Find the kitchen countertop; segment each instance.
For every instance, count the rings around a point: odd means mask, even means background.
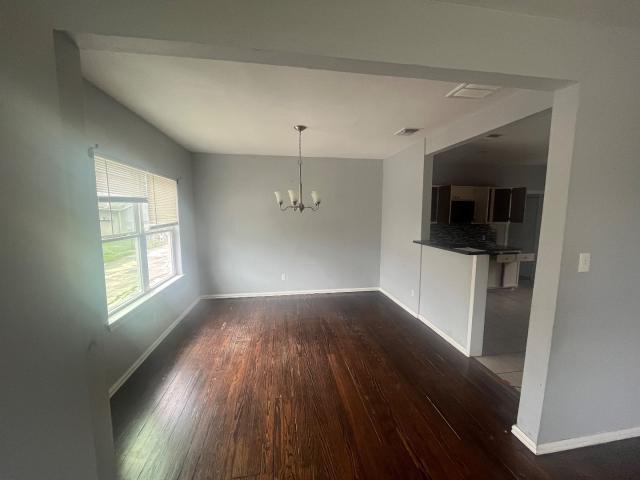
[[[503,245],[487,242],[469,242],[462,244],[458,244],[438,242],[434,242],[430,240],[414,240],[414,243],[422,245],[445,250],[465,255],[495,255],[511,253],[522,253],[522,248],[507,245]]]

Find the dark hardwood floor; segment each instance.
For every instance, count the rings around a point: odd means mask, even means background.
[[[517,413],[517,396],[510,388],[500,385],[480,364],[461,355],[417,320],[378,293],[321,295],[204,301],[145,362],[111,401],[120,476],[123,480],[300,478],[369,479],[511,479],[515,478],[600,479],[640,479],[640,440],[631,440],[535,458],[509,431]]]

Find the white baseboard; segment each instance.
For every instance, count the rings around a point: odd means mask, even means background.
[[[423,316],[417,313],[407,306],[394,296],[384,289],[381,288],[378,290],[399,306],[405,310],[414,317],[418,319],[455,348],[469,358],[470,355],[467,349],[465,348],[444,332]]]
[[[536,443],[527,436],[517,425],[513,425],[511,429],[512,434],[519,440],[532,452],[537,455],[538,451]]]
[[[201,298],[199,297],[182,312],[163,332],[142,354],[134,363],[109,389],[109,397],[113,396],[146,359],[158,346],[176,327],[190,312],[197,304]]]
[[[202,295],[200,299],[218,299],[241,298],[266,297],[275,296],[307,295],[312,294],[348,293],[353,292],[361,292],[378,291],[379,287],[360,287],[356,288],[327,289],[315,290],[282,291],[268,292],[255,292],[239,293],[217,294],[212,294]]]
[[[391,300],[410,314],[414,317],[418,318],[418,314],[410,308],[404,304],[397,298],[391,294],[387,291],[381,288],[377,289]]]
[[[418,319],[420,320],[446,341],[452,346],[467,357],[471,356],[467,348],[461,345],[430,321],[423,316],[419,314]]]
[[[517,425],[512,425],[512,432],[527,448],[537,455],[547,454],[613,442],[632,438],[640,436],[640,427],[636,427],[627,429],[610,432],[604,432],[586,436],[551,442],[536,445]]]

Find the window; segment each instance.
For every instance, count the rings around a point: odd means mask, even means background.
[[[110,316],[135,300],[179,274],[179,229],[177,195],[177,181],[147,172],[95,155],[96,184],[108,310]]]

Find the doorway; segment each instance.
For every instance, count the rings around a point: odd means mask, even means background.
[[[510,224],[508,231],[508,243],[519,246],[523,252],[528,252],[529,256],[523,256],[524,260],[519,263],[519,278],[517,287],[506,289],[493,289],[488,291],[487,296],[483,350],[483,356],[476,359],[497,376],[503,382],[519,393],[521,390],[532,300],[536,269],[544,198],[544,191],[527,193],[523,222]]]

